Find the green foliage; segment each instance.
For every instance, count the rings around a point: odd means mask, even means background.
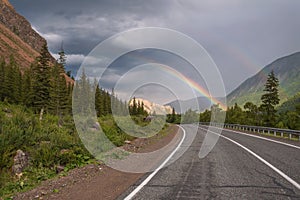
[[[18,103],[22,102],[22,90],[21,73],[19,69],[16,65],[16,63],[13,56],[11,56],[10,59],[10,63],[8,64],[5,63],[4,58],[0,63],[0,100],[2,101],[6,101],[10,103]]]
[[[276,126],[282,128],[280,127],[284,128],[300,130],[300,103],[295,103],[295,104],[293,107],[294,109],[289,110],[283,113],[282,111],[279,115],[279,118]]]
[[[47,110],[48,108],[48,103],[50,96],[50,77],[51,79],[50,72],[50,55],[49,55],[47,46],[45,43],[42,48],[40,54],[40,55],[37,59],[36,63],[32,65],[32,78],[33,76],[32,83],[32,104],[35,111],[39,112],[42,110]]]
[[[81,78],[76,82],[75,87],[80,90],[75,90],[73,94],[73,86],[66,83],[64,67],[65,65],[65,56],[63,51],[59,52],[60,57],[55,65],[50,64],[50,56],[47,51],[47,46],[44,44],[40,55],[32,66],[21,73],[12,56],[9,64],[5,63],[4,58],[0,63],[0,196],[7,196],[13,193],[27,190],[33,187],[41,181],[53,177],[56,173],[56,166],[61,165],[65,167],[65,171],[91,162],[92,157],[82,144],[81,140],[77,134],[71,113],[72,94],[77,98],[73,102],[76,108],[73,112],[90,113],[95,107],[102,127],[107,137],[117,146],[123,145],[125,140],[131,140],[135,138],[126,134],[116,125],[111,115],[113,106],[116,115],[124,118],[122,120],[124,124],[129,124],[123,116],[128,113],[128,104],[117,98],[114,94],[100,88],[96,81],[93,86],[83,71]],[[11,168],[13,164],[13,158],[19,148],[29,155],[30,161],[29,165],[25,170],[21,179],[17,179],[11,172]],[[138,126],[142,127],[149,124],[142,119],[148,114],[144,109],[144,102],[136,102],[136,111],[132,118]],[[149,127],[144,132],[153,131],[162,123],[162,119],[157,117]],[[95,105],[90,104],[94,90],[96,90],[95,99]],[[41,110],[45,111],[42,120],[37,115]],[[94,121],[87,119],[89,127]],[[100,146],[100,148],[108,149],[110,147]],[[75,96],[81,94],[81,97]]]
[[[288,111],[291,111],[296,109],[296,105],[300,103],[300,93],[297,93],[295,96],[287,100],[286,102],[282,103],[282,105],[278,107],[278,112],[280,113],[284,113]]]
[[[135,96],[134,98],[133,96],[132,102],[129,106],[128,108],[130,115],[131,115],[135,116],[133,115],[147,116],[148,114],[144,109],[144,104],[142,101],[141,103],[139,99],[137,103]]]
[[[69,89],[68,91],[69,83],[68,85],[64,76],[64,72],[63,65],[59,64],[56,64],[52,67],[51,72],[51,77],[49,95],[49,103],[48,101],[49,108],[49,112],[58,116],[64,114],[70,113],[71,109],[71,108],[69,104],[70,100],[69,101],[70,96],[69,92],[71,91]]]
[[[199,120],[199,114],[197,112],[190,109],[188,109],[184,114],[183,116],[182,114],[182,123],[188,124],[198,122]]]
[[[105,134],[112,143],[117,146],[120,146],[124,144],[125,140],[131,140],[135,138],[129,135],[128,135],[121,130],[118,126],[114,120],[112,116],[107,115],[107,116],[100,117],[100,121],[101,127]]]
[[[203,112],[201,113],[200,114],[200,122],[210,122],[211,118],[211,111],[207,109]]]
[[[246,102],[245,106],[244,104],[245,114],[245,123],[243,123],[247,125],[251,125],[260,126],[262,123],[262,117],[259,110],[258,106],[254,104],[251,102]]]
[[[267,83],[266,81],[264,92],[265,90],[265,94],[263,94],[261,98],[262,102],[262,104],[260,107],[261,110],[263,114],[263,118],[265,125],[269,126],[273,126],[275,125],[274,123],[276,119],[276,112],[275,106],[279,104],[279,100],[280,101],[278,92],[279,82],[275,75],[273,71],[268,75]]]
[[[176,108],[172,108],[172,113],[167,115],[167,120],[165,120],[169,123],[180,124],[181,120],[181,116],[180,114],[176,114],[175,109]]]
[[[18,106],[0,102],[0,178],[0,196],[8,192],[22,191],[31,187],[40,181],[53,176],[55,173],[55,165],[72,166],[80,166],[85,163],[87,158],[91,158],[90,154],[87,151],[82,144],[76,132],[71,116],[62,117],[62,125],[58,127],[59,116],[45,115],[43,121],[39,121],[37,117],[32,110],[20,105]],[[20,149],[29,154],[30,162],[29,167],[22,176],[24,183],[22,187],[17,186],[21,180],[17,180],[11,172],[11,168],[13,164],[13,158],[19,148]]]

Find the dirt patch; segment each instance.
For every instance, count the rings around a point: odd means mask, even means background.
[[[100,164],[93,164],[80,168],[75,169],[70,171],[67,176],[64,176],[43,182],[40,186],[30,191],[16,195],[14,199],[18,200],[21,199],[46,199],[53,200],[51,199],[70,200],[68,199],[77,200],[115,199],[141,178],[145,174],[137,173],[127,173],[116,170],[99,163]],[[178,131],[178,126],[170,126],[165,132],[169,134],[158,135],[148,138],[139,138],[123,146],[124,149],[133,152],[143,153],[147,152],[151,152],[161,148],[169,143],[174,137]]]

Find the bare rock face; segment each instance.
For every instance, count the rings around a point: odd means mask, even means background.
[[[17,35],[26,43],[30,45],[32,48],[38,52],[40,52],[41,48],[46,42],[46,40],[42,37],[35,31],[32,29],[31,25],[24,17],[20,15],[15,11],[13,7],[8,1],[9,0],[0,0],[0,22]]]
[[[9,62],[10,55],[13,55],[17,64],[20,66],[21,70],[30,67],[30,64],[34,62],[35,58],[39,56],[39,53],[43,45],[46,44],[46,40],[41,36],[32,28],[30,23],[22,16],[18,14],[8,0],[0,0],[0,57],[4,58],[6,62]],[[52,64],[55,60],[48,51]]]
[[[25,167],[27,167],[29,163],[28,155],[21,150],[17,150],[17,152],[14,158],[14,163],[12,167],[12,169],[13,173],[17,175],[18,177],[20,173],[21,175]]]

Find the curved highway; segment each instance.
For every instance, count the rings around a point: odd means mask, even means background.
[[[259,138],[237,133],[229,130],[223,130],[222,134],[214,148],[205,158],[201,159],[198,156],[200,148],[206,133],[206,127],[200,127],[194,140],[185,153],[176,161],[170,165],[159,170],[146,185],[132,195],[133,191],[148,177],[150,173],[145,175],[142,179],[132,186],[119,199],[156,199],[300,199],[300,145],[296,146],[288,146]],[[196,125],[183,125],[187,136],[191,129],[197,129]]]

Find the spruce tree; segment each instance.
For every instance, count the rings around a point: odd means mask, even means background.
[[[36,111],[41,113],[41,117],[44,111],[48,109],[48,101],[50,96],[49,92],[50,86],[50,56],[48,51],[47,44],[44,44],[41,50],[40,55],[37,59],[37,61],[33,66],[32,70],[33,76],[33,82],[32,86],[33,92],[33,98],[32,100],[33,106]]]
[[[25,70],[23,74],[22,83],[22,101],[25,106],[29,107],[33,107],[33,99],[34,93],[33,95],[32,78],[32,67],[34,66],[30,66],[30,68]]]
[[[91,91],[92,87],[88,78],[86,74],[85,73],[84,68],[83,70],[80,79],[76,81],[74,90],[73,113],[82,114],[89,114],[91,111],[92,106],[90,100],[91,95]]]
[[[136,98],[134,97],[133,96],[133,100],[131,108],[131,113],[129,114],[133,115],[137,115],[137,110],[138,106],[137,108]]]
[[[97,84],[95,94],[95,107],[98,118],[99,117],[103,115],[103,105],[101,99],[101,91],[99,85],[100,84]]]
[[[2,58],[0,62],[0,100],[3,101],[5,97],[5,90],[4,92],[6,85],[5,87],[6,70],[5,72],[6,66],[6,64],[4,59]]]
[[[5,64],[1,66],[3,67],[5,65],[4,73],[3,74],[3,78],[2,93],[1,97],[2,95],[6,101],[10,103],[20,103],[21,101],[21,79],[22,77],[19,69],[18,66],[17,66],[13,56],[10,56],[10,61],[8,65],[6,65]]]
[[[275,125],[276,117],[276,112],[275,106],[279,104],[280,99],[279,98],[278,89],[279,85],[279,81],[275,75],[273,71],[271,71],[271,72],[268,76],[268,78],[266,82],[264,90],[265,92],[266,93],[261,96],[262,104],[260,107],[263,113],[263,119],[266,126],[273,126]]]
[[[49,95],[50,96],[49,103],[49,110],[50,110],[52,114],[59,115],[65,114],[67,113],[68,99],[68,90],[66,80],[64,76],[64,71],[62,67],[62,65],[57,63],[53,67],[51,71],[51,75]]]
[[[176,116],[175,108],[173,106],[172,111],[170,122],[173,123],[175,122]]]

